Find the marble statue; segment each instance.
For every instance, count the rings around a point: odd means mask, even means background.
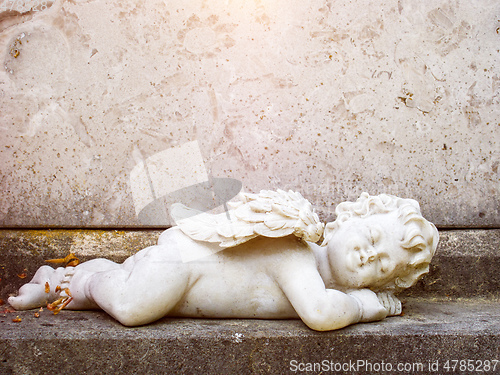
[[[336,220],[324,226],[319,220],[310,203],[297,192],[277,190],[254,194],[240,193],[238,202],[231,204],[229,211],[216,215],[195,211],[179,204],[172,207],[171,212],[177,225],[163,232],[156,245],[141,250],[121,264],[102,259],[96,259],[74,266],[54,268],[44,265],[37,271],[31,282],[21,287],[18,296],[9,297],[9,303],[17,310],[36,308],[48,304],[54,309],[66,308],[74,310],[101,309],[126,326],[136,326],[151,323],[165,316],[217,318],[247,318],[270,319],[300,318],[311,329],[322,331],[338,329],[359,322],[370,322],[401,314],[401,303],[394,294],[412,285],[429,270],[429,264],[437,248],[438,233],[434,225],[423,218],[416,201],[383,194],[373,197],[364,192],[357,201],[340,203],[336,209]],[[323,237],[322,244],[316,244]]]

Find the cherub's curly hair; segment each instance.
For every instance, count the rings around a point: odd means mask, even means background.
[[[336,221],[326,224],[322,246],[326,246],[335,230],[352,217],[364,218],[374,214],[382,214],[397,211],[399,219],[405,228],[403,237],[401,241],[401,246],[413,255],[410,262],[402,274],[379,289],[390,290],[397,292],[413,285],[424,275],[429,272],[429,264],[436,251],[439,237],[436,227],[422,216],[418,202],[412,199],[405,199],[390,195],[383,194],[376,196],[371,196],[367,193],[362,193],[356,202],[344,202],[339,204],[335,211],[337,216]]]

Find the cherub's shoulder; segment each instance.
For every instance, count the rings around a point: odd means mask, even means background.
[[[311,248],[309,243],[299,239],[293,235],[277,238],[258,237],[249,241],[231,248],[227,248],[219,253],[229,257],[236,256],[244,258],[247,257],[257,259],[262,259],[277,265],[290,262],[299,262],[307,259],[314,260],[314,253]]]
[[[316,262],[315,255],[308,242],[301,240],[291,234],[290,236],[274,239],[261,237],[250,242],[246,245],[240,245],[242,249],[240,254],[252,254],[260,258],[262,262],[266,262],[271,268],[277,272],[282,271],[286,272],[287,269],[294,268],[316,268]],[[246,250],[243,246],[251,246],[253,241],[257,246],[253,249]]]
[[[206,242],[197,241],[193,239],[182,231],[180,227],[174,226],[162,232],[158,239],[158,245],[166,247],[183,247],[187,246],[190,247],[195,246],[210,247],[215,247],[219,252],[220,248],[219,249],[217,245]]]
[[[158,245],[165,245],[170,243],[171,241],[180,239],[189,238],[181,231],[179,227],[175,226],[166,230],[161,233],[158,239]]]

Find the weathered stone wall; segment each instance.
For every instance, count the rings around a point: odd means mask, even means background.
[[[434,1],[390,0],[337,2],[333,1],[236,0],[190,1],[171,0],[17,1],[0,1],[0,176],[0,225],[6,227],[129,227],[154,224],[138,220],[137,214],[147,203],[177,189],[215,177],[239,180],[246,191],[281,188],[299,190],[316,205],[322,219],[332,219],[334,205],[365,190],[373,194],[384,192],[418,199],[426,216],[440,226],[498,226],[500,222],[499,178],[500,146],[500,3],[496,0],[442,0]],[[187,144],[193,146],[188,157],[171,150]]]

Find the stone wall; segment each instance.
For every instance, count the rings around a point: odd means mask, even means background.
[[[168,219],[138,220],[142,209],[162,205],[162,199],[181,189],[215,179],[228,188],[222,195],[228,199],[240,183],[245,191],[280,188],[297,190],[314,203],[323,221],[334,218],[334,206],[342,200],[354,199],[363,191],[394,194],[418,199],[427,218],[441,227],[497,227],[500,223],[499,177],[500,147],[500,4],[497,0],[377,1],[191,0],[168,0],[0,1],[0,227],[139,227],[169,224]]]

